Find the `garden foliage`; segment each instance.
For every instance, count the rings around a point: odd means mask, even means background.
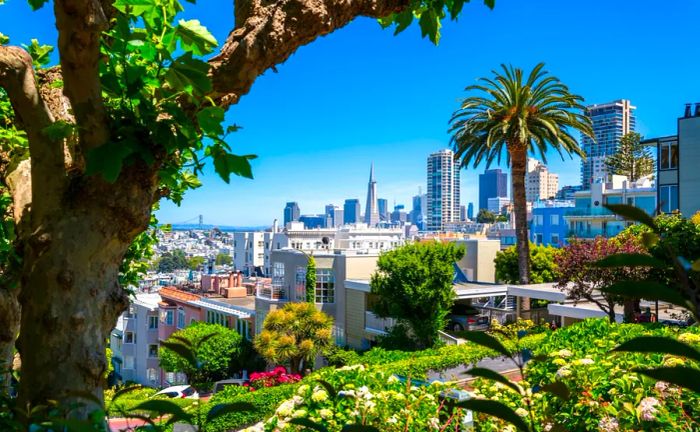
[[[540,283],[555,282],[557,275],[557,268],[555,259],[561,252],[561,250],[550,246],[530,244],[530,283]],[[515,246],[511,246],[497,253],[494,261],[495,265],[496,279],[504,283],[518,283],[519,278],[518,267],[518,258],[517,251]]]

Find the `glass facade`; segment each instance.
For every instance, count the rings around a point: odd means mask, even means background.
[[[334,275],[332,269],[317,269],[316,274],[316,279],[315,302],[318,303],[322,303],[331,304],[335,302],[335,292]]]

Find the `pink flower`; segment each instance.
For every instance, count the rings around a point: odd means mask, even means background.
[[[641,419],[645,421],[652,421],[656,419],[655,415],[659,410],[655,407],[659,405],[658,399],[651,397],[647,397],[641,400],[637,408]]]

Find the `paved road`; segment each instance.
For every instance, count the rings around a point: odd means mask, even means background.
[[[428,382],[437,379],[448,381],[464,380],[471,377],[465,372],[475,366],[490,369],[501,373],[510,372],[517,368],[513,362],[505,357],[498,357],[494,358],[489,358],[481,360],[475,365],[472,364],[459,366],[439,372],[431,371],[427,374]],[[513,375],[509,373],[508,375]]]

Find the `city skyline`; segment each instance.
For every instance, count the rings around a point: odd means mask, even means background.
[[[499,0],[493,12],[479,2],[467,3],[458,22],[444,21],[439,48],[422,38],[417,24],[395,37],[391,30],[383,30],[373,19],[359,19],[343,29],[300,49],[274,72],[268,71],[227,115],[227,121],[244,127],[230,137],[233,150],[241,154],[256,154],[260,157],[252,162],[255,180],[232,178],[230,186],[219,180],[210,164],[202,177],[203,188],[187,192],[181,207],[164,201],[157,215],[161,223],[179,223],[203,214],[206,222],[218,225],[251,226],[271,225],[287,201],[298,201],[303,214],[322,214],[326,204],[342,205],[346,198],[356,198],[365,203],[368,164],[374,160],[382,198],[409,206],[420,185],[425,189],[424,166],[426,155],[448,146],[447,121],[465,93],[463,89],[504,62],[528,69],[540,61],[574,92],[583,96],[587,105],[628,98],[636,105],[637,130],[647,137],[672,135],[685,103],[698,101],[700,82],[694,77],[700,63],[694,53],[693,18],[700,14],[700,3],[675,0],[634,6],[638,22],[655,22],[655,32],[639,32],[625,43],[625,56],[613,45],[584,42],[565,50],[572,34],[601,34],[629,19],[629,4],[596,0],[578,5],[537,1]],[[2,5],[3,32],[16,44],[29,44],[32,37],[55,45],[55,29],[51,21],[52,7],[45,7],[31,15],[36,25],[25,24],[29,5],[17,0]],[[202,0],[195,5],[188,4],[184,19],[199,18],[221,42],[227,37],[233,18],[232,4]],[[568,25],[538,28],[538,34],[549,42],[523,50],[509,42],[508,32],[495,32],[491,29],[542,16]],[[559,176],[560,186],[579,184],[580,159],[561,161],[557,154],[548,154],[547,166]],[[478,175],[486,167],[462,169],[462,202],[477,202]],[[495,49],[470,43],[475,34],[488,34]],[[674,72],[674,80],[664,79],[670,69]]]

